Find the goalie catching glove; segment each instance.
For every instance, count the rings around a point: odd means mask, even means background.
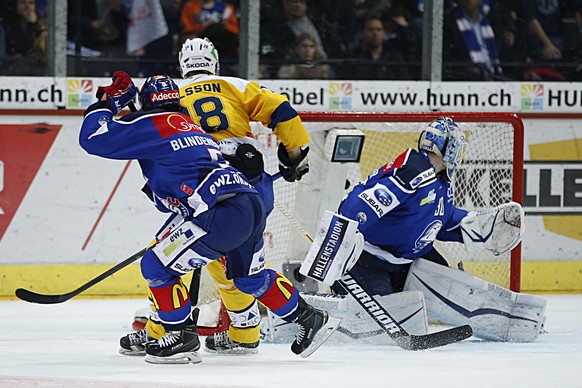
[[[309,146],[301,150],[301,157],[295,160],[290,157],[287,150],[283,144],[284,143],[279,143],[278,149],[279,169],[280,173],[285,180],[289,182],[293,182],[296,180],[300,180],[309,170],[308,160],[307,155],[309,151]]]
[[[115,71],[112,80],[112,84],[108,86],[99,86],[96,93],[97,100],[100,100],[105,94],[108,108],[113,112],[114,116],[126,106],[132,103],[138,91],[130,76],[126,73],[122,71]]]
[[[508,252],[517,246],[521,242],[524,231],[524,212],[520,204],[514,202],[510,202],[485,211],[477,212],[469,212],[467,216],[461,221],[461,231],[465,247],[468,252],[474,252],[484,249],[491,252],[495,255],[499,255]]]
[[[317,233],[304,261],[303,262],[299,272],[304,275],[313,279],[323,282],[324,284],[331,285],[353,267],[357,261],[363,249],[364,241],[363,235],[357,231],[358,222],[332,212],[326,211],[323,217]]]

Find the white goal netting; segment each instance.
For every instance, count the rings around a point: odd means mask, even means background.
[[[523,167],[523,125],[515,115],[498,113],[486,114],[433,113],[419,114],[386,114],[364,113],[351,114],[331,113],[303,113],[302,118],[311,138],[309,158],[311,171],[299,182],[289,183],[281,179],[275,182],[275,199],[278,205],[288,210],[309,233],[314,234],[324,210],[335,211],[345,193],[374,170],[392,160],[410,146],[415,148],[418,137],[423,127],[433,119],[444,115],[452,117],[468,137],[467,151],[463,163],[456,172],[454,182],[456,198],[456,206],[470,210],[481,210],[511,201],[521,202],[520,191]],[[468,254],[462,244],[452,243],[438,243],[437,248],[447,259],[452,267],[461,264],[471,274],[501,286],[519,290],[520,247],[510,253],[498,256],[485,252]],[[301,262],[309,246],[276,207],[269,217],[264,235],[265,240],[267,265],[280,271],[286,262]],[[363,151],[359,163],[331,163],[326,137],[333,130],[360,130],[365,136]],[[269,129],[254,122],[253,129],[255,136],[267,149],[266,171],[272,174],[278,171],[276,154],[278,139]],[[202,295],[212,294],[211,280],[203,280]]]

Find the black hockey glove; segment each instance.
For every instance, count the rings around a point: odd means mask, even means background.
[[[285,180],[289,182],[293,182],[296,180],[300,180],[309,170],[308,160],[307,155],[309,151],[309,146],[301,150],[301,158],[297,160],[292,160],[289,155],[283,143],[279,143],[278,152],[279,166],[279,170],[282,176]]]
[[[260,177],[264,170],[264,163],[262,154],[252,145],[244,143],[238,146],[235,155],[223,155],[224,159],[227,161],[247,178],[251,184],[257,184],[260,180],[256,180],[257,177]]]

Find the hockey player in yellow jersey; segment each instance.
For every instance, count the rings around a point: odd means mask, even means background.
[[[179,54],[179,62],[183,80],[177,82],[180,88],[181,105],[187,109],[191,118],[216,139],[225,158],[245,175],[261,194],[268,212],[273,209],[273,191],[271,177],[263,171],[262,146],[254,137],[249,122],[258,121],[273,131],[280,140],[278,151],[279,169],[283,178],[290,182],[300,179],[309,169],[307,157],[309,137],[298,115],[285,96],[273,92],[256,82],[234,77],[219,77],[219,59],[217,50],[207,38],[186,39]],[[255,353],[258,349],[260,330],[259,326],[260,316],[256,299],[238,290],[231,279],[227,278],[221,261],[217,260],[205,266],[217,285],[221,299],[231,318],[231,324],[227,332],[217,333],[206,338],[206,351],[231,354]]]

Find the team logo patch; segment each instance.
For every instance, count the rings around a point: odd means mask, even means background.
[[[182,183],[181,188],[181,190],[187,194],[189,196],[191,196],[193,193],[193,189],[186,184],[184,183]]]
[[[392,200],[390,194],[385,190],[381,188],[379,188],[374,191],[374,195],[377,200],[383,205],[385,206],[389,206],[391,204]]]
[[[175,100],[179,100],[180,96],[178,91],[176,90],[169,90],[171,91],[167,91],[155,92],[150,94],[150,98],[152,102],[157,102]]]
[[[151,117],[153,123],[162,138],[165,138],[179,133],[190,132],[194,132],[205,133],[202,129],[188,117],[182,114],[176,113],[170,113],[172,114],[156,115]]]
[[[97,121],[100,125],[103,125],[109,123],[110,121],[109,117],[105,116],[101,116]]]
[[[416,189],[418,187],[422,184],[427,182],[435,178],[436,175],[434,169],[430,169],[423,172],[422,172],[413,179],[410,183],[410,185],[412,189]]]
[[[356,217],[357,221],[361,224],[365,223],[367,221],[367,217],[365,213],[363,212],[359,212]]]
[[[383,216],[399,204],[397,197],[385,186],[378,183],[373,187],[363,191],[357,196],[362,200],[374,211],[379,218]]]
[[[415,253],[419,252],[423,249],[428,245],[433,243],[437,236],[443,225],[440,220],[436,220],[429,224],[415,242],[415,246],[413,250]]]

